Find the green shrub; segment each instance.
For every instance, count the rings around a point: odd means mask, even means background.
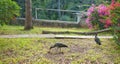
[[[1,26],[5,24],[9,22],[7,21],[11,21],[10,20],[15,18],[15,17],[19,15],[20,8],[17,4],[17,3],[11,0],[0,0],[0,26]]]

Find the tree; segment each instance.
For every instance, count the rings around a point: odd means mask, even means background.
[[[95,4],[98,5],[103,2],[110,1],[112,0],[60,0],[60,9],[65,10],[70,10],[83,11],[87,11],[87,10],[91,4]],[[32,13],[33,17],[36,17],[35,12],[35,8],[50,9],[58,9],[58,0],[32,0],[32,4],[31,2],[32,6]],[[58,13],[59,12],[54,11],[40,10],[36,11],[38,12],[37,17],[38,15],[38,19],[46,19],[55,20],[59,19]],[[62,12],[61,10],[61,18],[60,19],[66,19],[64,20],[70,19],[71,20],[75,20],[75,17],[73,18],[74,15],[70,13],[66,12]],[[25,13],[24,15],[25,11],[24,3],[26,3],[24,1],[26,0],[14,0],[17,1],[20,6],[22,7],[21,12],[21,17],[24,18],[25,16],[24,17]]]
[[[25,12],[26,10],[25,15],[26,13],[25,17],[26,17],[24,29],[27,30],[33,29],[32,20],[32,9],[31,0],[25,0],[25,7],[26,5]]]
[[[0,26],[1,26],[8,23],[9,21],[13,19],[17,16],[19,16],[20,8],[16,2],[11,0],[0,0]]]

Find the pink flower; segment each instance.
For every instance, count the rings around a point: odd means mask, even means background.
[[[86,23],[90,23],[90,19],[89,16],[86,20]]]
[[[92,28],[91,19],[89,16],[86,20],[86,24],[87,24],[89,28]]]
[[[110,13],[109,8],[108,10],[108,6],[107,8],[104,4],[101,4],[97,7],[98,11],[98,12],[100,16],[103,15],[109,15]]]
[[[89,16],[94,12],[95,6],[93,3],[92,5],[87,11],[87,15]]]
[[[112,0],[111,5],[115,4],[115,0]]]
[[[107,25],[111,25],[112,23],[110,19],[106,19],[106,23]]]
[[[107,28],[112,25],[111,19],[107,18],[109,19],[106,19],[105,26],[105,28]]]

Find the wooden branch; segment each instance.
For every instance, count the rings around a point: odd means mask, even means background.
[[[76,32],[64,31],[60,32],[48,31],[42,31],[42,34],[78,34],[87,35],[91,35],[97,33],[99,33],[111,31],[111,29],[107,28],[109,29],[105,29],[92,32]]]

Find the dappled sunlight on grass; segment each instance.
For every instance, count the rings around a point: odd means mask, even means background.
[[[50,61],[43,57],[42,57],[39,59],[32,57],[35,55],[46,54],[47,52],[46,48],[44,48],[45,45],[43,43],[39,42],[40,43],[36,42],[36,39],[26,39],[21,38],[17,39],[6,39],[8,40],[4,39],[0,39],[0,58],[1,58],[4,63],[5,61],[5,64],[7,64],[11,62],[16,64],[17,63],[23,62],[21,63],[28,62],[29,64],[29,60],[34,63],[34,62],[38,62],[39,61],[41,63],[49,63]]]
[[[0,41],[0,63],[8,64],[11,63],[15,63],[13,64],[20,63],[26,63],[31,64],[29,63],[36,64],[46,64],[66,63],[76,64],[85,63],[104,63],[102,64],[108,63],[106,64],[113,63],[120,63],[120,48],[117,44],[112,41],[114,40],[106,39],[101,39],[102,41],[102,45],[100,46],[95,43],[93,39],[51,39],[29,38],[25,38],[27,39],[21,38],[7,39],[1,38]],[[69,48],[62,48],[62,52],[64,53],[58,53],[56,50],[56,49],[51,50],[49,54],[49,47],[55,43],[56,42],[61,42],[69,46],[67,47]]]

